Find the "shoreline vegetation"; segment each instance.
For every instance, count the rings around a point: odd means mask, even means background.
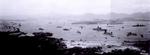
[[[7,54],[33,54],[50,55],[143,55],[142,50],[136,50],[128,48],[121,50],[123,49],[115,49],[109,52],[105,52],[103,51],[101,46],[95,47],[82,48],[80,47],[67,48],[66,44],[63,41],[65,40],[62,38],[56,38],[52,37],[53,35],[53,33],[45,32],[37,32],[31,33],[34,35],[32,36],[25,35],[28,33],[25,33],[21,31],[20,32],[19,26],[20,28],[21,24],[18,24],[10,23],[15,25],[10,25],[6,23],[4,23],[2,24],[4,29],[2,30],[4,31],[0,31],[0,36],[1,36],[0,40],[2,40],[1,43],[2,41],[1,45],[1,49],[2,53]]]

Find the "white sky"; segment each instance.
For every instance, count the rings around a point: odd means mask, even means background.
[[[111,0],[111,10],[112,12],[123,13],[130,13],[141,12],[145,12],[150,11],[150,0]]]
[[[34,15],[45,14],[49,14],[53,13],[58,14],[83,14],[88,13],[101,14],[105,14],[110,12],[110,0],[0,0],[0,2],[4,2],[1,5],[1,6],[3,13],[10,14],[29,14]]]
[[[132,13],[137,12],[150,11],[150,0],[0,0],[0,9],[1,15],[41,15],[58,14],[84,14],[88,13],[97,14],[106,14],[111,12],[124,13]]]

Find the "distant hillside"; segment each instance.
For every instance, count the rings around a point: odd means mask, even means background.
[[[71,24],[89,24],[87,25],[94,24],[123,24],[123,22],[122,21],[114,20],[103,20],[99,21],[85,21],[75,22]]]
[[[125,14],[113,13],[105,15],[95,15],[91,14],[93,15],[89,14],[81,17],[83,18],[84,16],[85,20],[71,23],[74,24],[121,24],[126,21],[142,21],[147,22],[145,21],[150,21],[150,12],[147,12],[143,13],[139,12],[137,13],[129,14]],[[89,20],[89,18],[92,20],[88,21],[84,21],[88,18]]]
[[[143,12],[137,12],[139,13],[127,14],[121,14],[113,13],[111,14],[111,18],[114,19],[125,21],[150,21],[150,12],[146,12],[142,13]]]

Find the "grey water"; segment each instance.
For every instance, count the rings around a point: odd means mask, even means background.
[[[71,22],[60,22],[48,20],[27,20],[23,21],[8,21],[10,22],[14,22],[19,23],[23,26],[20,27],[21,31],[26,32],[29,34],[27,35],[32,35],[33,32],[49,32],[54,33],[54,36],[52,37],[59,38],[63,38],[68,46],[77,46],[75,45],[83,47],[84,45],[84,47],[91,46],[95,46],[110,45],[114,45],[121,46],[124,41],[132,41],[149,40],[150,38],[150,27],[149,29],[150,25],[150,22],[136,21],[123,22],[123,24],[100,24],[102,23],[96,24],[71,24]],[[97,28],[98,27],[102,27],[100,28],[106,29],[109,31],[107,32],[111,32],[114,34],[112,35],[107,35],[103,33],[105,32],[101,31],[97,31],[93,30],[93,28]],[[127,36],[128,32],[132,32],[137,34],[137,36],[129,36],[129,37]],[[147,26],[144,27],[134,27],[132,26],[137,24],[143,24]],[[37,28],[42,28],[45,30],[40,30]],[[140,37],[141,33],[144,37],[142,38]],[[70,41],[73,41],[71,40],[75,41],[74,43]],[[64,30],[64,29],[68,29],[69,30]],[[82,45],[77,45],[77,44],[81,44]]]

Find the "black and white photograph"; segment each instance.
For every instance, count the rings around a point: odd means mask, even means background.
[[[40,55],[150,55],[150,0],[0,0],[0,39],[2,43],[0,43],[0,54],[5,55],[9,54],[10,55],[20,55],[24,54],[28,55],[32,54],[35,55],[39,54]]]

